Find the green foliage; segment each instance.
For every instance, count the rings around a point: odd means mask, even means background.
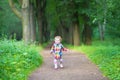
[[[107,6],[108,8],[107,13],[108,11],[107,15],[107,19],[108,25],[107,23],[108,28],[107,26],[107,32],[108,34],[113,36],[114,37],[120,37],[120,32],[119,34],[120,26],[119,28],[120,24],[119,21],[120,23],[120,14],[119,16],[120,12],[119,10],[120,4],[119,6],[120,2],[119,0],[114,1],[116,0],[107,0]]]
[[[40,66],[40,63],[41,65],[43,59],[42,58],[39,54],[38,51],[38,49],[42,50],[41,49],[43,48],[37,48],[35,45],[26,45],[22,42],[18,42],[14,40],[8,40],[4,39],[6,40],[0,40],[0,80],[27,80],[27,78],[31,71],[39,66]]]
[[[0,0],[0,8],[1,6],[2,10],[0,10],[0,38],[2,34],[8,35],[10,37],[14,35],[15,34],[16,34],[16,38],[19,39],[21,39],[22,33],[22,26],[20,21],[15,15],[10,8],[8,2],[8,0]]]
[[[119,48],[120,44],[118,41],[120,40],[120,39],[116,39],[118,40],[112,40],[112,41],[110,40],[102,42],[97,41],[93,42],[93,45],[91,46],[87,46],[83,45],[79,47],[74,47],[75,50],[79,50],[81,52],[86,54],[90,60],[91,60],[99,67],[103,74],[112,80],[120,80],[120,46]]]
[[[57,26],[58,26],[59,22],[59,19],[56,11],[56,7],[55,0],[47,0],[46,13],[46,14],[48,20],[49,26],[51,30],[51,31],[55,31]],[[52,4],[51,5],[51,3],[52,3]]]

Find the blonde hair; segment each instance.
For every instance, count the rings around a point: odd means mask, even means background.
[[[62,40],[61,36],[55,36],[54,40],[59,39],[60,39],[61,42]]]

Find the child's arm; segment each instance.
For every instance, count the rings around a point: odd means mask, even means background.
[[[52,45],[50,52],[50,54],[54,57],[55,57],[54,50],[54,45]]]
[[[54,51],[54,46],[52,46],[50,51],[51,55]]]
[[[55,48],[54,43],[51,48],[50,53],[51,54],[54,56],[55,54]]]
[[[68,51],[70,49],[65,48],[62,44],[62,51]]]
[[[68,51],[70,49],[64,48],[61,49],[64,51]]]

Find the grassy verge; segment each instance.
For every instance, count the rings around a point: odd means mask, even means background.
[[[117,43],[120,41],[115,41],[109,42],[111,41],[107,41],[101,42],[97,41],[92,43],[94,44],[91,46],[87,46],[83,45],[78,47],[70,47],[73,49],[81,52],[87,55],[89,59],[97,65],[98,65],[98,66],[104,75],[106,76],[111,80],[120,80],[120,46],[119,48],[120,43]]]
[[[26,45],[22,42],[18,42],[13,40],[0,40],[0,80],[27,80],[28,76],[31,72],[32,71],[36,68],[40,66],[41,63],[42,65],[42,60],[43,60],[38,51],[42,50],[42,47],[37,47],[34,45]]]

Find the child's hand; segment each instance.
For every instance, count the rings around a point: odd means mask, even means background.
[[[71,50],[69,49],[66,50],[69,52],[71,52]]]
[[[65,49],[68,51],[69,51],[69,49]]]
[[[68,53],[72,53],[73,51],[69,49],[67,51]]]
[[[68,51],[70,49],[64,48],[62,48],[62,51]]]

